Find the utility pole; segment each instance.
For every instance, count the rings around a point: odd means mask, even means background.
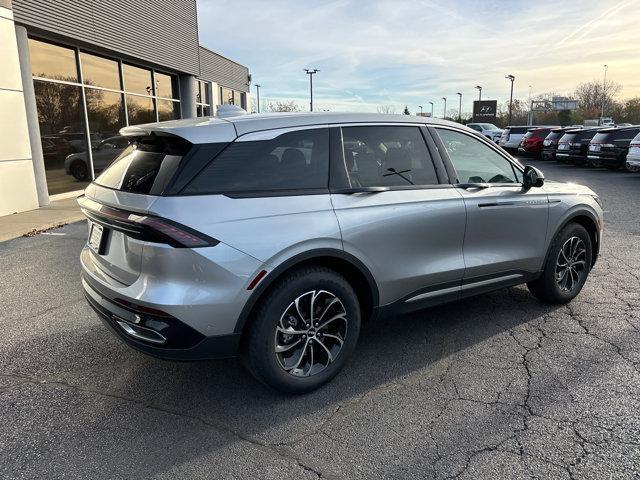
[[[531,95],[532,91],[532,85],[529,85],[529,96],[528,100],[529,108],[528,117],[528,121],[527,125],[532,125],[533,114],[532,109]]]
[[[434,102],[429,101],[428,103],[431,105],[431,116],[433,119],[434,111]]]
[[[319,72],[320,70],[313,68],[315,69],[304,69],[307,75],[308,74],[309,75],[310,83],[310,111],[313,112],[313,83],[312,78],[313,80],[313,75]]]
[[[260,89],[261,85],[257,84],[255,84],[257,93],[257,113],[260,113]]]
[[[446,104],[447,100],[446,97],[442,97],[442,99],[444,102],[444,108],[443,115],[443,119],[446,119]]]
[[[510,92],[509,113],[509,118],[508,123],[511,124],[512,118],[512,111],[513,93],[513,89],[515,77],[515,76],[510,74],[504,77],[509,80],[510,80],[511,84]]]
[[[479,96],[478,100],[481,101],[482,93],[482,86],[477,85],[477,86],[474,87],[479,90]]]
[[[462,93],[458,92],[457,94],[459,97],[459,115],[458,119],[459,123],[462,123],[461,114],[461,109],[462,97]]]
[[[606,76],[608,68],[608,64],[607,66],[605,63],[604,68],[603,88],[602,97],[601,110],[601,114],[600,119],[598,123],[600,125],[602,125],[602,120],[604,116],[605,101],[606,95]]]

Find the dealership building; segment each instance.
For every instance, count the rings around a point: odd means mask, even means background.
[[[246,109],[250,102],[250,75],[246,67],[199,44],[199,38],[196,0],[103,0],[99,1],[61,0],[0,0],[0,46],[2,69],[0,75],[0,216],[37,208],[53,200],[78,194],[107,160],[114,158],[123,147],[117,131],[123,126],[150,122],[213,115],[218,104],[234,104]]]

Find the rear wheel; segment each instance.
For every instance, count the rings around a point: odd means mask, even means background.
[[[560,231],[554,240],[549,252],[542,275],[537,279],[527,284],[531,293],[538,298],[546,302],[559,304],[567,303],[577,296],[587,279],[592,263],[592,246],[590,237],[586,229],[579,224],[571,223]]]
[[[88,179],[88,170],[86,164],[82,161],[76,161],[70,165],[70,172],[72,176],[78,180],[82,181]]]
[[[300,394],[314,390],[333,378],[343,367],[356,345],[360,328],[360,310],[356,294],[346,279],[334,271],[323,267],[306,267],[286,275],[274,286],[260,302],[243,343],[242,357],[245,364],[258,380],[273,388],[284,392]]]

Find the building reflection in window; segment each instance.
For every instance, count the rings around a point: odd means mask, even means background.
[[[146,123],[151,123],[156,121],[154,102],[153,98],[134,95],[126,95],[128,117],[130,125],[134,125]]]
[[[159,121],[163,121],[172,120],[180,118],[180,103],[169,100],[159,99],[158,98],[157,103]]]

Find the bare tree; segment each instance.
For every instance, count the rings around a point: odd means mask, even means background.
[[[383,114],[396,114],[397,112],[394,106],[390,105],[381,105],[377,107],[377,112]]]
[[[614,98],[621,92],[622,88],[621,84],[611,81],[604,83],[594,79],[593,81],[582,83],[577,86],[574,95],[578,103],[579,109],[583,111],[586,117],[599,117],[604,96],[605,110],[613,104]]]
[[[277,101],[275,102],[269,102],[266,106],[265,111],[270,112],[297,112],[301,111],[300,106],[293,101]]]

